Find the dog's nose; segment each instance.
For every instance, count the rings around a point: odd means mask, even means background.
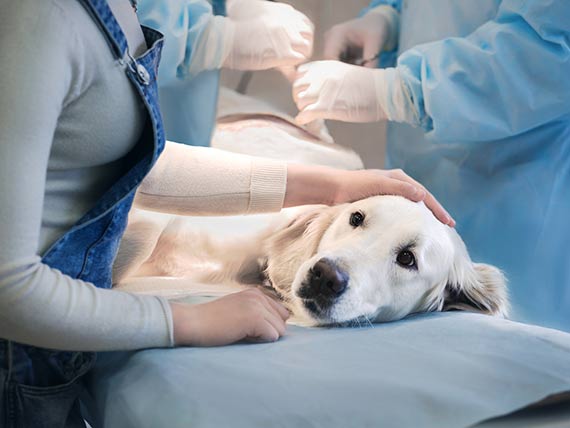
[[[329,259],[323,258],[316,263],[310,271],[308,280],[310,288],[313,292],[313,294],[319,294],[331,298],[338,297],[346,290],[348,282],[348,275]]]

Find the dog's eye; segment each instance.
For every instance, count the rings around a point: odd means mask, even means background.
[[[412,268],[416,267],[416,262],[415,257],[411,251],[407,250],[403,250],[398,253],[396,260],[399,265],[406,268]]]
[[[364,223],[365,216],[362,212],[358,211],[351,214],[349,224],[355,228],[360,226]]]

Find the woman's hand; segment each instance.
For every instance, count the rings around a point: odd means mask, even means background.
[[[251,342],[271,342],[276,341],[285,334],[287,320],[290,314],[282,304],[264,294],[261,290],[254,288],[228,295],[208,303],[193,305],[171,302],[173,318],[175,346],[219,346],[226,345],[243,340]]]
[[[399,195],[416,202],[423,201],[441,223],[454,227],[456,223],[447,212],[429,191],[419,183],[399,169],[391,170],[369,170],[349,171],[320,166],[289,164],[288,168],[287,187],[284,203],[284,207],[312,204],[320,204],[333,205],[352,202],[369,197],[379,195]]]

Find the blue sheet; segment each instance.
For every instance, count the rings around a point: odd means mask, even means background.
[[[93,427],[194,427],[198,428],[283,427],[400,427],[451,428],[466,427],[487,419],[512,412],[553,394],[570,390],[570,334],[475,314],[456,313],[418,315],[402,321],[354,329],[290,327],[286,337],[274,344],[240,344],[227,347],[203,349],[191,348],[149,350],[133,353],[103,354],[89,381],[89,389],[93,400],[89,408],[98,420]]]

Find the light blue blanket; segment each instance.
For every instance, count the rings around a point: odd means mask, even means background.
[[[108,428],[183,427],[187,428],[318,427],[329,428],[378,427],[451,428],[466,427],[495,416],[506,414],[542,399],[548,395],[570,390],[570,334],[469,313],[445,313],[416,316],[397,322],[356,329],[290,327],[287,336],[277,343],[252,345],[242,344],[222,348],[155,350],[132,353],[117,353],[102,355],[89,383],[94,402],[90,411],[100,420],[95,424]]]

